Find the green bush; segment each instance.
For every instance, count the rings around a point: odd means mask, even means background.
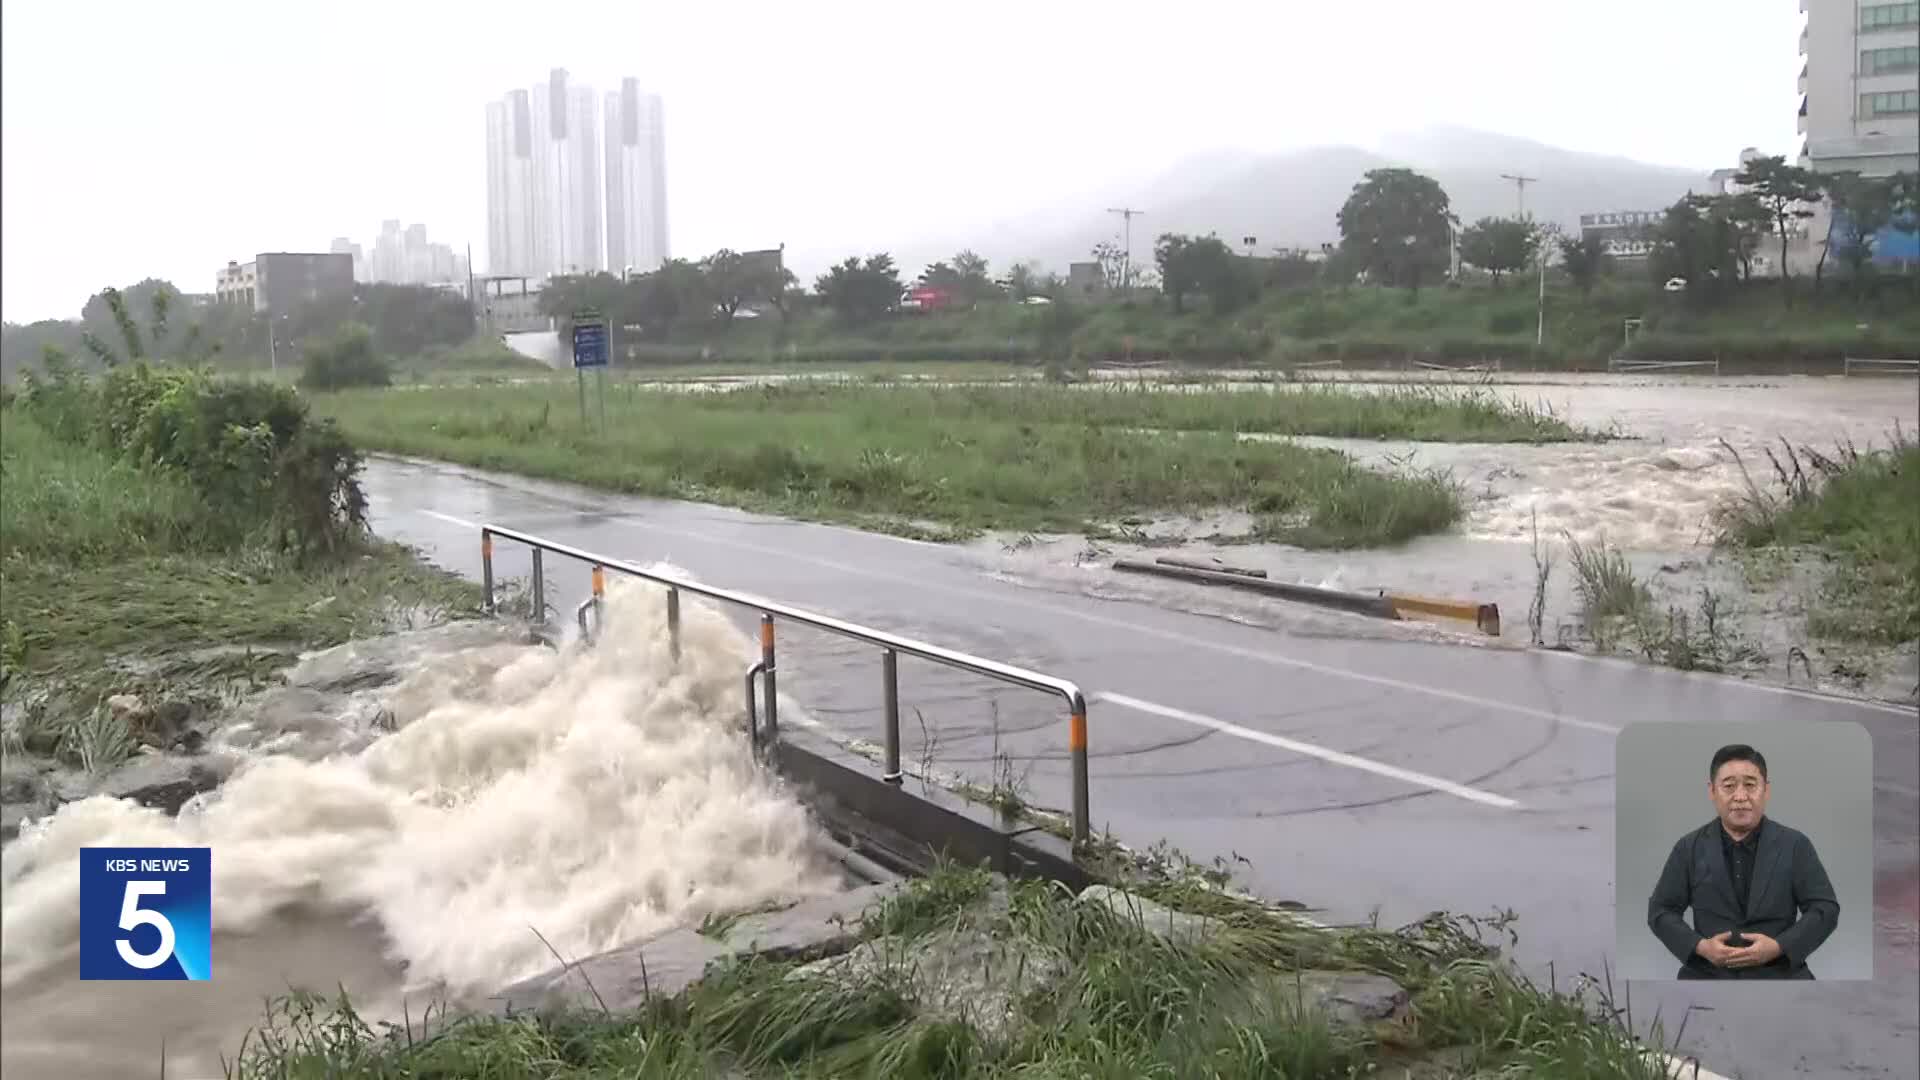
[[[332,390],[356,387],[384,387],[390,385],[392,376],[389,365],[374,353],[371,333],[365,325],[348,324],[330,339],[305,349],[300,386],[310,390]]]
[[[95,446],[134,465],[181,477],[208,502],[210,534],[230,543],[258,540],[302,556],[338,552],[358,538],[364,529],[365,499],[357,481],[362,459],[329,420],[314,420],[298,394],[285,386],[215,375],[211,371],[140,364],[119,366],[97,380],[67,369],[28,379],[20,403],[49,433],[70,443]]]

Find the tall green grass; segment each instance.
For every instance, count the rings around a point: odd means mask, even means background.
[[[1920,440],[1896,429],[1885,448],[1862,450],[1847,444],[1829,455],[1813,448],[1783,444],[1782,454],[1768,453],[1775,485],[1765,488],[1748,473],[1745,495],[1721,508],[1722,541],[1744,548],[1805,547],[1820,551],[1832,561],[1821,604],[1809,617],[1809,628],[1820,637],[1897,645],[1920,637]]]
[[[209,509],[203,497],[182,477],[141,468],[92,446],[60,440],[26,412],[9,407],[0,436],[0,561],[27,559],[80,562],[191,550],[208,543]]]
[[[92,769],[111,765],[132,747],[101,727],[106,695],[135,689],[155,696],[220,697],[235,677],[250,684],[304,649],[478,610],[478,588],[422,564],[402,548],[360,540],[321,559],[268,543],[260,521],[247,519],[246,507],[216,503],[219,484],[194,483],[185,470],[144,463],[92,441],[62,438],[18,402],[0,409],[0,696],[27,701],[24,728],[5,731],[9,743],[33,745]],[[258,649],[258,655],[202,661],[190,654],[209,647],[238,645]],[[94,430],[105,419],[96,412],[59,412],[76,431]],[[99,395],[77,395],[73,402],[99,402]]]
[[[1202,938],[1167,939],[1139,921],[1044,882],[1012,883],[999,907],[983,902],[992,882],[981,871],[949,867],[915,883],[864,928],[877,963],[857,978],[797,973],[793,964],[748,959],[718,967],[690,991],[620,1016],[602,1010],[510,1019],[441,1016],[419,1028],[410,1021],[383,1035],[352,1011],[351,1002],[300,995],[277,1002],[229,1073],[240,1077],[867,1077],[887,1079],[1057,1077],[1165,1078],[1340,1077],[1392,1074],[1446,1052],[1445,1061],[1489,1075],[1531,1075],[1603,1080],[1652,1080],[1666,1073],[1599,996],[1584,987],[1534,986],[1479,942],[1472,920],[1435,916],[1402,930],[1313,927],[1221,893],[1205,893],[1214,928]],[[985,934],[1000,952],[999,964],[1050,956],[1051,979],[1008,970],[1024,989],[1004,1026],[918,1003],[909,943],[955,932]],[[1311,968],[1386,974],[1411,993],[1411,1023],[1336,1027],[1303,1004],[1297,972]]]
[[[610,490],[726,503],[808,518],[844,520],[882,528],[909,525],[929,535],[965,535],[984,528],[1079,531],[1135,516],[1208,511],[1224,507],[1286,507],[1282,536],[1315,547],[1393,544],[1450,525],[1460,514],[1459,492],[1448,477],[1432,473],[1379,474],[1334,451],[1240,440],[1224,430],[1144,432],[1133,426],[1161,406],[1142,393],[1092,394],[1084,406],[1075,390],[1037,388],[1023,401],[1025,391],[867,387],[683,394],[609,386],[603,432],[594,407],[583,426],[571,387],[535,386],[340,393],[316,401],[360,446],[581,483]],[[1118,410],[1093,422],[1083,410],[1103,407]],[[1199,407],[1187,404],[1189,422],[1198,423]]]
[[[1550,413],[1483,388],[1402,387],[1359,392],[1330,386],[1271,384],[1249,385],[1237,390],[1203,386],[1159,388],[1125,384],[1071,388],[1053,386],[857,387],[801,383],[743,388],[704,407],[755,412],[848,412],[858,414],[889,412],[924,421],[987,419],[1009,422],[1115,428],[1461,442],[1542,442],[1596,439],[1601,435],[1572,427]]]

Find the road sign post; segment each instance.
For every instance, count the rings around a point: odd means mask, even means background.
[[[602,374],[596,377],[600,396],[601,429],[605,431],[604,388],[604,370],[608,364],[609,348],[607,323],[597,311],[582,311],[574,313],[572,328],[572,344],[573,362],[577,377],[582,426],[587,424],[584,370],[592,367]]]

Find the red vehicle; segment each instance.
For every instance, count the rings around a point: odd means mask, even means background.
[[[925,312],[944,310],[955,305],[957,298],[948,290],[935,286],[915,285],[904,291],[900,299],[899,306],[902,311]]]

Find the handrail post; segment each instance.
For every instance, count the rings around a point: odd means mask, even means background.
[[[764,669],[762,662],[757,662],[748,669],[745,678],[745,690],[746,716],[750,747],[757,759],[759,755],[761,742],[755,688],[755,679]]]
[[[484,611],[489,616],[496,614],[493,563],[493,538],[491,530],[483,527],[481,531],[481,549],[483,569]]]
[[[765,690],[765,724],[766,740],[769,756],[777,751],[778,735],[776,658],[774,620],[771,614],[763,612],[761,622],[761,659]]]
[[[670,653],[672,661],[677,665],[681,657],[680,618],[680,592],[678,588],[669,587],[667,594],[666,611],[670,642]]]
[[[535,626],[546,626],[546,614],[543,559],[543,549],[536,546],[531,549],[531,576],[533,619]]]
[[[1076,849],[1088,842],[1090,816],[1086,705],[1083,697],[1076,692],[1069,704],[1071,711],[1069,737],[1072,773],[1072,796],[1073,804],[1072,843]]]
[[[591,580],[592,603],[594,614],[595,631],[603,631],[606,625],[605,614],[605,576],[604,567],[596,563],[592,568]]]
[[[885,761],[883,779],[887,783],[898,785],[902,783],[902,773],[900,757],[899,703],[898,698],[897,652],[889,647],[883,651],[883,683],[885,707]]]

